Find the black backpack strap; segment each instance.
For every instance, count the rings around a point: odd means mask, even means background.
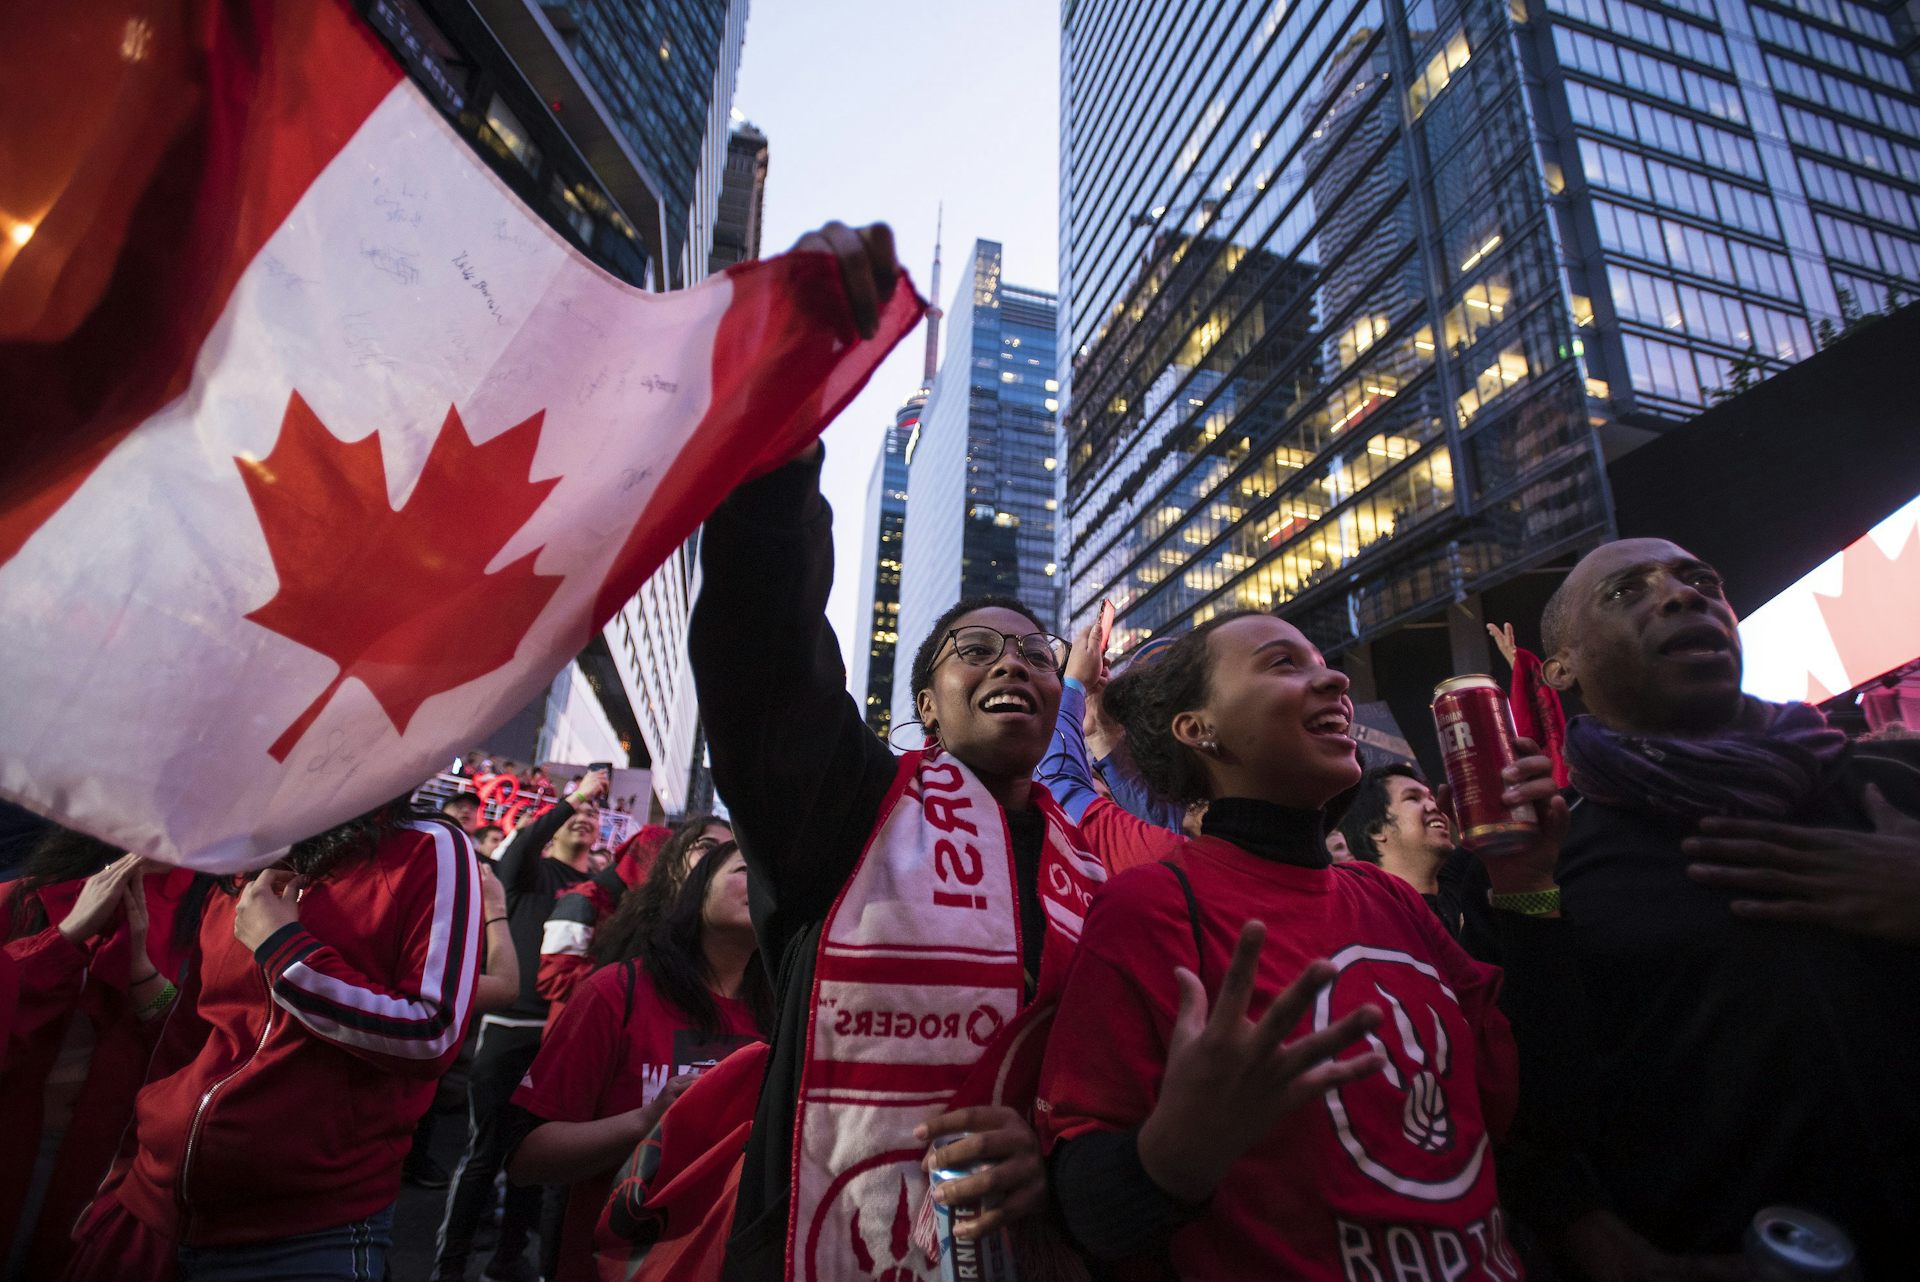
[[[1204,956],[1198,904],[1188,876],[1180,866],[1171,860],[1162,860],[1162,864],[1172,872],[1179,884],[1186,903],[1189,922],[1196,953],[1196,978],[1200,975],[1200,967]]]

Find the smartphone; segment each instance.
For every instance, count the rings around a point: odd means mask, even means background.
[[[1108,652],[1116,611],[1110,599],[1103,599],[1099,611],[1097,637],[1098,653],[1104,658]]]
[[[612,762],[597,762],[595,763],[590,763],[587,767],[588,772],[599,771],[606,771],[610,773],[613,768]]]

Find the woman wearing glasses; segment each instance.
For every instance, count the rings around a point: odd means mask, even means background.
[[[1040,1036],[1022,1036],[1056,992],[1101,868],[1032,775],[1050,742],[1067,648],[1026,606],[1004,599],[963,603],[937,621],[915,658],[911,680],[928,747],[896,758],[863,722],[825,614],[832,576],[831,514],[818,488],[822,454],[816,445],[785,466],[739,488],[706,523],[702,546],[704,584],[690,624],[690,649],[715,778],[752,871],[754,922],[775,980],[777,1014],[726,1247],[728,1278],[928,1276],[924,1233],[914,1232],[929,1193],[922,1165],[932,1140],[966,1131],[967,1138],[933,1149],[939,1166],[993,1165],[942,1190],[951,1203],[995,1202],[974,1224],[978,1234],[1033,1216],[1045,1206],[1044,1171],[1024,1106],[1036,1074]],[[850,295],[885,300],[898,273],[886,235],[831,226],[813,246],[839,253]],[[681,1107],[700,1102],[704,1079]]]

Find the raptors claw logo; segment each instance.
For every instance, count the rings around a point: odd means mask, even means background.
[[[1425,1008],[1433,1027],[1434,1044],[1430,1052],[1421,1042],[1418,1031],[1401,1002],[1376,982],[1373,989],[1388,1003],[1404,1052],[1413,1069],[1404,1076],[1378,1037],[1369,1032],[1365,1037],[1371,1048],[1381,1052],[1386,1061],[1382,1073],[1394,1088],[1407,1094],[1402,1111],[1402,1133],[1409,1142],[1425,1152],[1444,1152],[1454,1144],[1455,1133],[1442,1082],[1451,1074],[1451,1048],[1442,1019],[1431,1006]]]
[[[904,1175],[900,1181],[897,1205],[891,1228],[891,1262],[889,1267],[878,1269],[876,1260],[862,1232],[859,1207],[854,1208],[850,1224],[850,1243],[855,1260],[863,1272],[875,1282],[919,1282],[919,1275],[907,1266],[910,1258],[912,1219],[909,1209],[909,1197]]]

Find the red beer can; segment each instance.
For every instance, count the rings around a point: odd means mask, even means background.
[[[1512,715],[1505,694],[1492,676],[1469,675],[1452,678],[1436,686],[1432,707],[1462,844],[1477,853],[1497,855],[1516,851],[1537,837],[1538,821],[1531,805],[1507,806],[1500,800],[1506,785],[1501,773],[1517,759]]]

